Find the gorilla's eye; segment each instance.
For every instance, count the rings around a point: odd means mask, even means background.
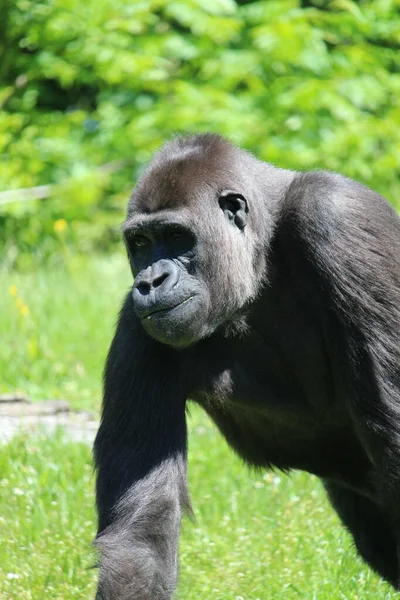
[[[182,237],[182,232],[178,230],[175,230],[171,232],[169,237],[174,240],[180,240]]]
[[[169,242],[174,244],[178,244],[185,243],[185,241],[189,240],[189,233],[179,228],[171,228],[166,234]]]
[[[181,255],[186,254],[193,249],[195,242],[195,238],[190,230],[179,226],[168,228],[165,232],[165,241],[170,251],[175,255]]]
[[[142,248],[148,244],[148,239],[143,236],[138,235],[134,237],[132,241],[132,244],[134,248]]]

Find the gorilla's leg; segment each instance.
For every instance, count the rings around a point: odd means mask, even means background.
[[[397,541],[396,536],[382,509],[369,499],[330,481],[324,481],[327,492],[332,505],[337,512],[343,523],[353,536],[356,547],[363,559],[380,575],[391,583],[394,587],[398,587],[399,581],[399,568],[397,550]]]

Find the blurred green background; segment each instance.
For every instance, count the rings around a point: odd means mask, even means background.
[[[29,266],[32,261],[62,261],[65,244],[83,253],[108,250],[119,240],[119,227],[132,186],[155,149],[168,137],[178,132],[213,131],[226,135],[264,160],[295,169],[327,168],[341,172],[373,187],[394,202],[399,201],[400,137],[400,0],[267,0],[261,1],[201,0],[2,0],[0,7],[0,222],[1,258],[9,265]]]

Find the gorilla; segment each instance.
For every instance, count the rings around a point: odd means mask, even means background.
[[[364,186],[335,173],[319,171],[304,173],[281,169],[261,161],[213,133],[174,138],[158,152],[136,186],[129,203],[123,233],[134,282],[123,304],[105,368],[102,417],[94,448],[97,482],[99,580],[96,600],[170,600],[177,580],[177,550],[181,517],[190,506],[186,480],[187,444],[185,409],[188,399],[202,406],[234,450],[252,467],[304,470],[321,477],[333,506],[353,537],[359,553],[374,570],[398,589],[400,578],[400,220],[386,199]]]

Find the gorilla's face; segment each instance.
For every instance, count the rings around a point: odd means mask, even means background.
[[[173,157],[151,166],[137,185],[128,209],[128,216],[124,226],[124,234],[134,276],[133,295],[134,308],[147,333],[158,341],[177,347],[185,347],[211,334],[219,325],[232,319],[237,313],[256,294],[259,278],[255,274],[257,267],[253,251],[254,241],[250,224],[250,206],[239,186],[227,186],[226,175],[195,152],[187,156]]]
[[[135,279],[133,287],[133,301],[135,310],[145,329],[150,335],[161,342],[177,346],[186,346],[201,336],[203,325],[207,318],[209,296],[207,288],[196,274],[195,264],[198,242],[192,230],[167,214],[155,214],[134,224],[130,223],[125,233],[133,272]]]

